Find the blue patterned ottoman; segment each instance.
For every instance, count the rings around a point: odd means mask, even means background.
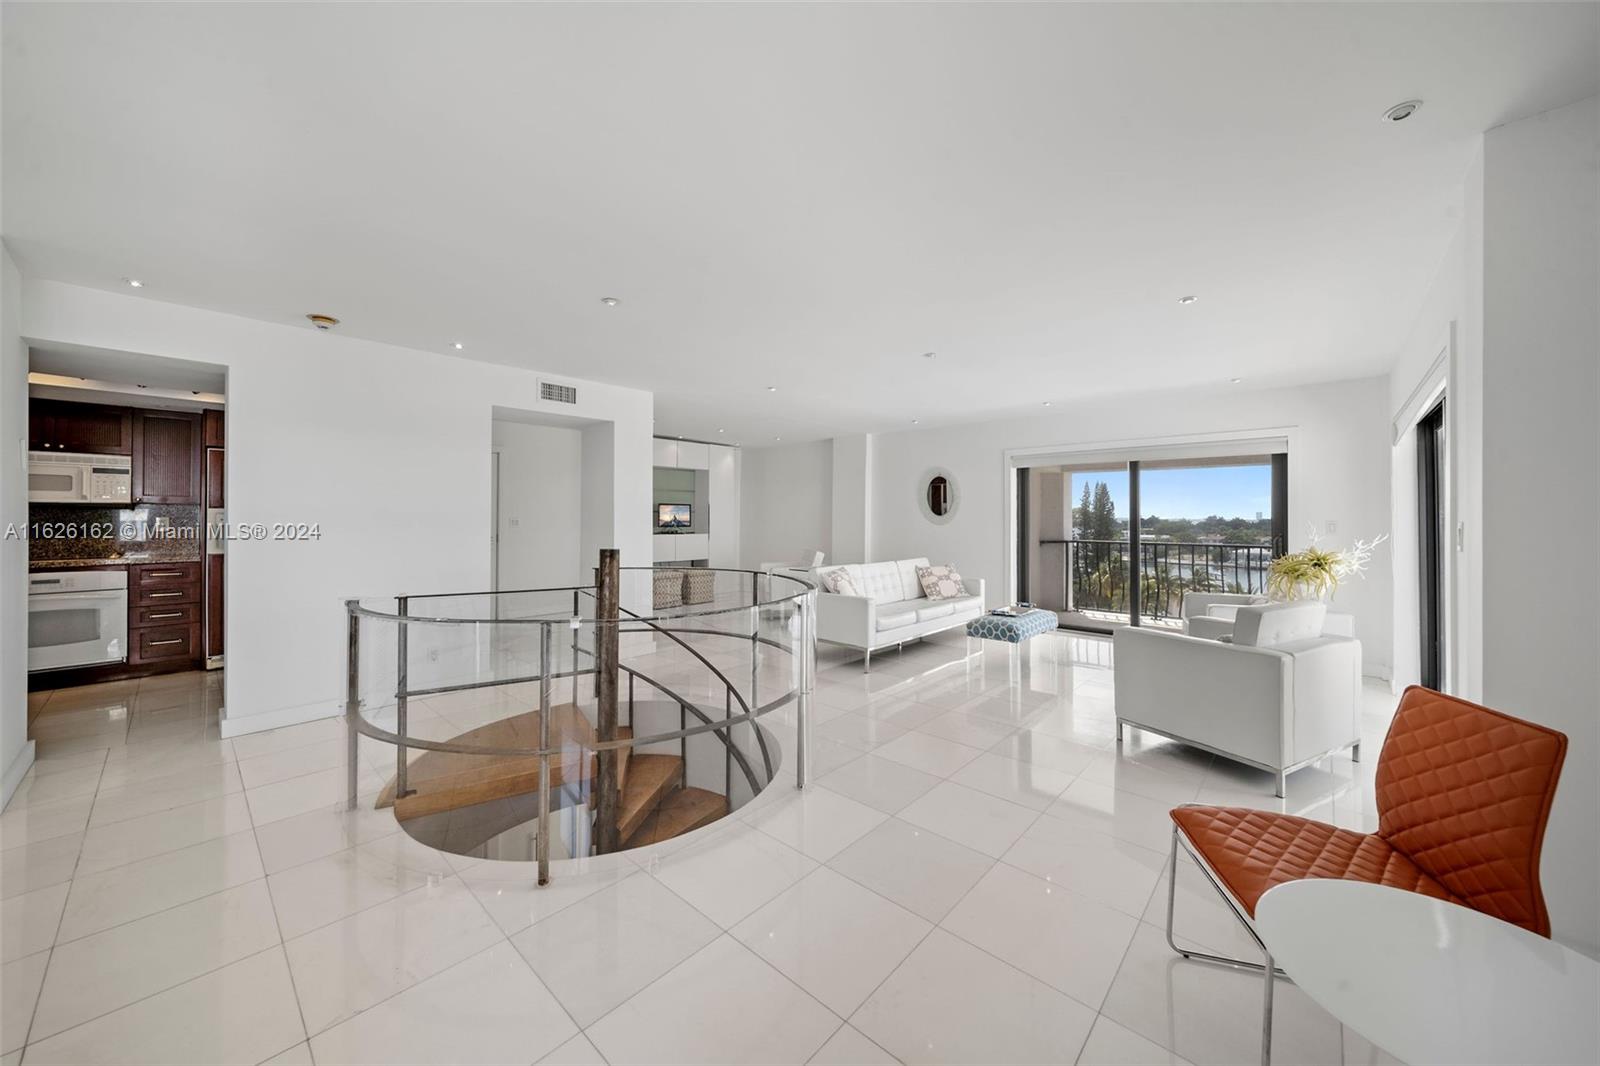
[[[1039,634],[1055,630],[1058,624],[1057,615],[1052,610],[1034,609],[1015,617],[985,614],[968,622],[966,628],[966,636],[1017,644]]]

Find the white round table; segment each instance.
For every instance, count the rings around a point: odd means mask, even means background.
[[[1268,891],[1257,903],[1254,925],[1276,962],[1316,1003],[1372,1042],[1412,1066],[1435,1064],[1563,1064],[1600,1062],[1600,963],[1552,941],[1474,910],[1410,892],[1353,881],[1312,879],[1287,882]]]

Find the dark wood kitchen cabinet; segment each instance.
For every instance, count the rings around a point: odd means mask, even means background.
[[[129,567],[129,663],[143,666],[157,664],[198,666],[202,659],[201,591],[202,565],[197,562],[137,564]]]
[[[133,451],[133,412],[127,408],[47,400],[32,400],[29,405],[29,450],[78,453],[131,455]]]
[[[201,500],[202,474],[201,417],[198,413],[174,411],[137,411],[133,419],[133,481],[132,492],[135,502],[166,504],[199,504]]]
[[[203,445],[208,448],[223,448],[225,440],[224,414],[221,410],[207,409],[202,413],[203,423]]]

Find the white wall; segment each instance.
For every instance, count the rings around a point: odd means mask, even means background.
[[[578,583],[583,574],[580,556],[580,515],[583,504],[582,461],[582,430],[572,427],[536,425],[496,420],[492,424],[492,441],[499,458],[499,559],[498,588],[509,590],[565,586]]]
[[[27,738],[27,614],[27,545],[21,537],[5,537],[0,540],[0,808],[4,807],[33,760],[33,744]],[[25,530],[28,520],[26,481],[27,434],[27,352],[19,337],[22,281],[8,251],[0,247],[0,386],[0,533],[6,529]]]
[[[1567,761],[1544,849],[1544,885],[1557,937],[1600,953],[1600,838],[1594,823],[1600,804],[1600,574],[1595,563],[1600,526],[1600,306],[1600,96],[1489,130],[1484,141],[1483,245],[1483,549],[1483,695],[1488,705],[1560,729],[1570,737]]]
[[[23,281],[23,337],[39,342],[133,351],[222,364],[228,368],[230,523],[317,522],[323,533],[319,542],[233,542],[227,557],[228,661],[224,731],[230,735],[336,713],[341,709],[345,656],[344,598],[488,588],[489,581],[490,450],[493,407],[539,412],[553,408],[539,398],[537,373],[47,281]],[[583,533],[623,549],[625,562],[650,563],[651,396],[648,392],[578,381],[579,403],[556,412],[605,424],[607,470],[584,484],[609,485],[611,505]],[[11,373],[6,387],[21,387],[21,377]]]
[[[1049,416],[876,435],[874,442],[874,548],[879,559],[925,556],[986,580],[992,601],[1004,600],[1011,585],[1007,528],[1009,474],[1004,455],[1008,449],[1129,442],[1141,435],[1166,438],[1277,429],[1290,434],[1289,525],[1291,550],[1305,545],[1309,522],[1323,530],[1330,519],[1338,523],[1338,533],[1324,537],[1324,544],[1341,547],[1357,537],[1368,538],[1390,530],[1388,381],[1385,377],[1261,391],[1236,388],[1208,392],[1189,390],[1100,399],[1057,408]],[[1392,628],[1390,563],[1387,544],[1380,548],[1367,579],[1350,581],[1339,591],[1334,605],[1355,614],[1368,674],[1386,676],[1391,662]],[[925,519],[916,500],[921,476],[933,466],[949,468],[957,480],[961,503],[952,521],[940,526]]]
[[[834,438],[832,444],[832,493],[831,552],[836,561],[849,562],[873,561],[872,513],[873,483],[872,475],[873,453],[871,434],[856,434]]]
[[[832,441],[825,440],[793,445],[743,449],[740,475],[741,527],[740,556],[744,567],[752,568],[768,561],[799,561],[808,551],[825,550],[830,560],[836,559],[832,544]]]
[[[1467,169],[1456,207],[1462,218],[1400,351],[1390,379],[1391,434],[1397,434],[1391,456],[1392,474],[1395,687],[1416,683],[1420,677],[1419,595],[1415,421],[1429,410],[1441,384],[1446,405],[1446,512],[1445,599],[1446,691],[1477,701],[1482,695],[1482,335],[1482,152]],[[1463,535],[1457,548],[1455,532],[1459,524]]]

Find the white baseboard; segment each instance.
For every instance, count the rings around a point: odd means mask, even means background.
[[[343,715],[344,705],[316,703],[269,712],[240,716],[224,717],[220,724],[220,735],[226,739]]]
[[[8,804],[18,786],[35,761],[36,741],[28,740],[18,753],[0,780],[0,811]]]

